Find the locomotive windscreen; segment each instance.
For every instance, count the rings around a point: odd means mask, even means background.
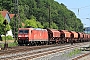
[[[21,34],[25,33],[25,34],[29,33],[29,30],[19,30],[20,35]]]

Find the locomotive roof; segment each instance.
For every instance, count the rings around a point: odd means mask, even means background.
[[[19,30],[21,30],[24,29],[22,30],[27,29],[34,29],[32,28],[19,28]]]
[[[34,30],[46,30],[44,29],[38,28],[34,28]]]
[[[41,30],[48,31],[46,29],[36,28],[19,28],[19,30],[29,29],[34,30]]]

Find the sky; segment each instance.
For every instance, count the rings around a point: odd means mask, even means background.
[[[79,18],[80,19],[84,26],[85,27],[90,27],[90,0],[53,0],[56,1],[59,3],[63,3],[66,7],[67,6],[68,9],[74,12],[78,19]]]

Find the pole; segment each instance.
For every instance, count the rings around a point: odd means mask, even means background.
[[[76,22],[77,18],[76,17],[75,24],[75,32],[76,30]]]
[[[49,28],[51,28],[50,25],[50,5],[48,6],[49,14]],[[48,46],[50,43],[50,35],[48,33],[49,38],[48,36]]]
[[[64,25],[64,31],[65,29],[65,17],[63,17]]]
[[[18,4],[18,0],[17,1],[17,8],[18,12],[17,10],[18,16],[18,23],[17,21],[18,25],[18,29],[19,31],[20,24],[20,20],[19,11]],[[18,38],[17,39],[18,41]]]
[[[48,8],[49,10],[49,28],[51,28],[50,25],[50,4]]]
[[[18,0],[17,0],[17,4],[18,16],[18,30],[19,28],[20,22],[19,18],[20,19],[19,13],[18,4]]]
[[[17,22],[17,17],[18,13],[17,15],[18,9],[18,0],[15,0],[14,3],[15,3],[14,7],[15,11],[15,15],[14,26],[14,40],[15,38],[14,42],[16,42],[17,38],[16,34],[17,36],[16,32],[17,32],[16,28],[18,28],[17,25],[17,23],[19,27],[18,21],[19,22],[18,20]]]
[[[3,0],[2,1],[2,12],[3,10]]]
[[[88,33],[88,26],[87,28],[87,35]]]
[[[16,37],[15,34],[16,36],[15,31],[16,33],[16,0],[14,0],[14,11],[15,15],[14,26],[14,42],[16,42],[16,38],[15,40]]]
[[[74,27],[76,32],[76,21],[75,23],[75,26]]]

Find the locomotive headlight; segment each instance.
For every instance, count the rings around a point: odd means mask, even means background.
[[[20,38],[21,37],[17,38],[20,39]]]
[[[28,40],[28,36],[26,39]]]
[[[28,38],[28,35],[26,35],[24,36]]]

